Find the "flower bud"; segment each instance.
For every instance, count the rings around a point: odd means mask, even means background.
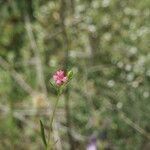
[[[69,72],[68,70],[67,76],[70,81],[73,77],[73,71],[71,69]]]

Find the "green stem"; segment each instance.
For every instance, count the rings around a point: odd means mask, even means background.
[[[50,119],[50,125],[48,137],[48,144],[46,150],[48,150],[50,145],[50,135],[52,127],[53,121],[55,116],[56,110],[58,103],[60,95],[59,93],[57,96],[57,97],[54,107],[54,109],[52,113],[52,115]]]

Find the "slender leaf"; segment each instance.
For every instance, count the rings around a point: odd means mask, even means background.
[[[51,86],[58,92],[58,88],[50,81]]]
[[[45,146],[46,148],[47,146],[47,144],[45,136],[44,127],[42,121],[40,120],[41,133],[42,140]]]

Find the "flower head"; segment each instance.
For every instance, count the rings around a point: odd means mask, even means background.
[[[96,145],[95,144],[92,144],[88,145],[89,146],[85,149],[88,150],[97,150]]]
[[[97,139],[96,135],[92,135],[92,137],[91,137],[88,145],[86,149],[87,150],[97,150],[97,148],[96,143]]]
[[[58,86],[62,85],[68,81],[68,78],[65,74],[63,70],[60,70],[56,72],[57,73],[53,75],[53,79],[57,85],[60,85]]]

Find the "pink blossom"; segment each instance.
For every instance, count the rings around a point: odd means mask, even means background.
[[[68,79],[67,75],[66,77],[64,71],[60,70],[56,72],[57,73],[53,75],[53,79],[57,85],[61,85],[65,83],[65,81],[66,83]]]

